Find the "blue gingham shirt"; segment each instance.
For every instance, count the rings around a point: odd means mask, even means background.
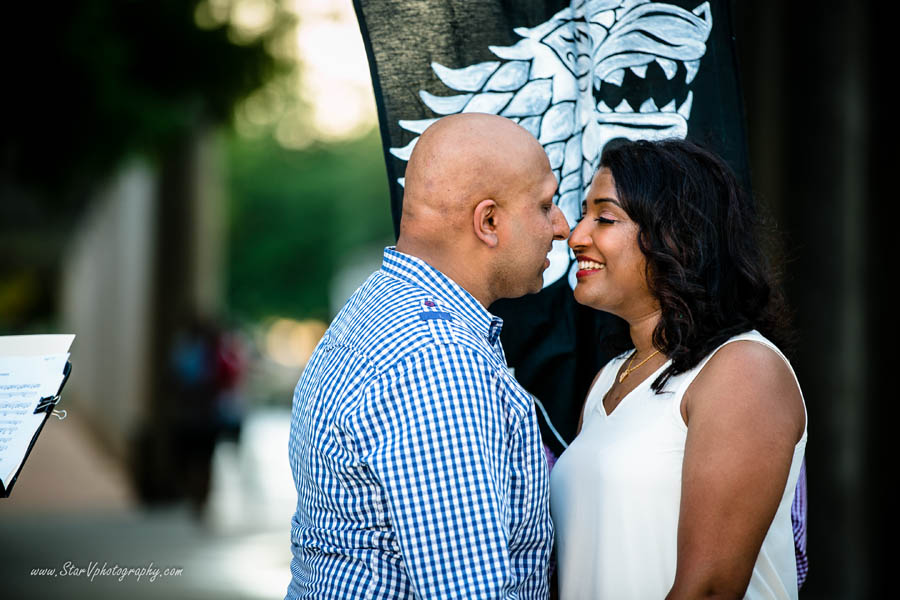
[[[548,598],[548,564],[553,536],[548,503],[548,472],[531,396],[509,375],[499,338],[502,324],[461,287],[423,261],[387,247],[382,266],[354,294],[333,321],[302,374],[294,394],[289,455],[299,499],[291,530],[293,560],[287,598],[348,599],[436,598],[487,599],[499,598],[540,599]]]

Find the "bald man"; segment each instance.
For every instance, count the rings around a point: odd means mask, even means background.
[[[514,122],[494,115],[466,114],[442,118],[421,134],[407,167],[400,234],[396,247],[385,249],[382,267],[359,288],[335,318],[303,372],[293,398],[290,457],[299,502],[292,523],[292,580],[286,598],[349,599],[433,598],[438,599],[548,598],[548,565],[553,535],[548,506],[548,473],[531,398],[509,374],[499,338],[502,321],[486,310],[493,301],[540,291],[552,241],[566,239],[570,227],[552,200],[557,184],[540,143]]]

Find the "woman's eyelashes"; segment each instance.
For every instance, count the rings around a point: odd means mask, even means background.
[[[611,224],[616,222],[616,220],[610,216],[598,215],[592,218],[595,222],[603,224]],[[575,219],[575,223],[577,224],[581,222],[586,218],[591,215],[587,214],[588,211],[583,208],[581,213],[578,218]]]

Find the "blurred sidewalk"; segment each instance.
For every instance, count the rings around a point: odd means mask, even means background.
[[[283,598],[289,579],[290,543],[288,535],[295,494],[287,462],[287,438],[289,414],[286,410],[256,412],[247,416],[240,443],[221,442],[215,450],[211,496],[203,519],[195,519],[186,504],[151,510],[140,507],[130,489],[127,474],[97,446],[84,425],[71,411],[65,420],[50,419],[34,447],[9,498],[0,500],[0,577],[6,598],[103,598],[248,599]],[[139,571],[123,575],[114,567],[148,569],[139,579]],[[181,573],[165,576],[164,568],[181,568]],[[36,569],[55,569],[54,574],[31,573]],[[91,576],[95,566],[101,568],[105,565],[108,571]]]

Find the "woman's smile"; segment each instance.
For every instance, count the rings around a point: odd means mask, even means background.
[[[580,279],[597,273],[606,269],[606,265],[598,260],[585,256],[580,255],[575,257],[578,265],[578,269],[576,273],[576,278]]]

